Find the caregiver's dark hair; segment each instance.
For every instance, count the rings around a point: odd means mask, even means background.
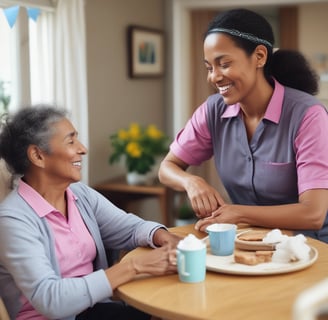
[[[25,107],[12,116],[7,114],[2,120],[0,135],[0,158],[4,159],[11,173],[17,175],[21,175],[25,174],[30,164],[27,154],[27,150],[30,145],[36,145],[42,150],[48,153],[51,153],[49,142],[54,132],[53,124],[58,122],[67,116],[67,111],[63,109],[59,109],[55,107],[46,105],[38,105],[34,106]]]
[[[310,66],[306,59],[300,52],[293,50],[274,50],[274,36],[271,25],[264,17],[252,11],[245,9],[232,9],[218,14],[210,23],[204,38],[213,33],[222,32],[231,37],[237,46],[245,51],[247,55],[251,55],[258,45],[264,45],[267,49],[268,54],[266,63],[264,67],[264,74],[267,80],[272,84],[272,76],[282,84],[314,95],[318,92],[318,82],[319,78],[315,71]]]

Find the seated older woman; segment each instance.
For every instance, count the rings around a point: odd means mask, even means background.
[[[79,181],[81,177],[82,157],[87,153],[87,149],[78,139],[77,132],[69,120],[64,110],[46,106],[23,108],[4,124],[0,136],[0,157],[4,159],[12,173],[21,177],[13,191],[3,201],[0,208],[0,295],[3,299],[10,315],[11,319],[104,319],[147,319],[151,317],[119,301],[109,299],[118,286],[131,280],[139,273],[161,275],[176,272],[174,249],[180,239],[167,231],[165,227],[155,222],[145,221],[133,214],[127,214],[94,190]],[[108,268],[105,249],[132,249],[138,246],[150,246],[155,248],[141,256],[129,258]]]

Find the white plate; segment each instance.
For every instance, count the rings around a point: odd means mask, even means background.
[[[296,271],[307,268],[313,264],[317,260],[318,256],[318,251],[313,247],[311,247],[310,256],[308,260],[303,261],[299,261],[287,263],[279,263],[271,262],[258,264],[253,266],[243,264],[235,263],[233,255],[227,256],[215,256],[211,254],[207,254],[206,261],[206,266],[207,270],[222,273],[228,274],[247,275],[266,275],[287,273]]]

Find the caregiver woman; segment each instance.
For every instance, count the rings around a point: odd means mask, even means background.
[[[251,11],[243,9],[235,9],[221,13],[210,23],[204,39],[204,58],[205,66],[208,71],[208,80],[219,92],[211,96],[196,110],[183,129],[178,133],[161,165],[159,172],[160,181],[176,190],[186,191],[196,215],[201,219],[195,224],[197,229],[204,230],[210,223],[244,223],[263,227],[292,229],[328,243],[328,116],[325,107],[314,96],[318,87],[317,78],[302,55],[295,51],[273,50],[274,38],[271,26],[263,17]],[[219,192],[202,178],[187,171],[188,166],[196,166],[213,157],[217,171],[230,197],[232,204],[225,202]]]

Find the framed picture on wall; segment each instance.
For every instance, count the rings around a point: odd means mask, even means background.
[[[129,77],[134,78],[144,78],[161,77],[164,73],[164,36],[162,31],[145,27],[131,25],[128,28],[128,59]]]

